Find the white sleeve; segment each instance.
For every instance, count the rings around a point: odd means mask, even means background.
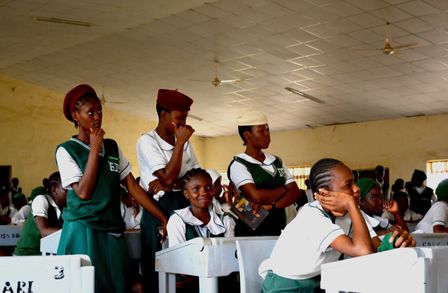
[[[436,202],[432,212],[432,226],[441,225],[445,227],[448,227],[448,206],[445,204],[441,202]]]
[[[157,143],[154,138],[147,134],[144,134],[138,139],[137,144],[137,156],[140,172],[140,184],[142,188],[147,192],[149,183],[158,178],[152,174],[156,171],[162,169],[166,167],[167,162]]]
[[[186,242],[186,227],[185,223],[178,215],[174,213],[175,214],[171,215],[168,221],[167,225],[168,239],[169,247],[172,247],[176,245],[181,243]]]
[[[24,205],[11,219],[11,223],[17,225],[24,222],[27,218],[29,214],[31,207],[30,209],[30,205],[26,204],[28,205]]]
[[[71,183],[79,182],[83,174],[81,170],[78,165],[65,148],[59,147],[56,152],[56,159],[61,178],[62,185],[64,189],[71,189]]]
[[[124,179],[130,172],[131,174],[131,165],[130,163],[124,155],[124,154],[120,148],[118,146],[118,151],[120,160],[119,164],[120,176],[120,181]]]
[[[246,167],[242,164],[236,161],[233,161],[230,167],[230,179],[235,185],[238,189],[245,184],[254,183],[252,176]]]
[[[289,170],[288,166],[285,165],[283,161],[282,160],[283,169],[285,173],[285,185],[286,185],[292,182],[296,182],[295,181]]]
[[[45,199],[45,195],[38,195],[33,201],[31,207],[33,216],[39,216],[43,217],[48,218],[48,212],[49,204],[47,200]]]
[[[187,150],[190,156],[191,163],[192,169],[195,168],[201,168],[201,167],[194,152],[191,144],[189,140],[187,143],[188,145]]]

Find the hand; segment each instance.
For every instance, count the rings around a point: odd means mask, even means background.
[[[230,185],[222,185],[223,189],[224,190],[223,195],[225,199],[225,202],[229,204],[230,205],[232,205],[237,202],[239,198],[239,194],[236,188],[233,184],[228,184]]]
[[[394,200],[384,200],[383,207],[388,211],[393,214],[399,212],[398,205],[398,203]]]
[[[396,229],[391,236],[389,242],[394,243],[394,247],[398,248],[399,247],[414,247],[416,246],[416,242],[408,231],[401,229]]]
[[[192,135],[194,133],[194,129],[190,126],[189,125],[185,125],[177,126],[178,125],[174,122],[171,122],[174,128],[174,133],[176,138],[178,142],[182,143],[186,143]]]
[[[101,151],[101,147],[103,142],[103,138],[105,133],[103,129],[101,128],[91,128],[90,131],[90,138],[89,136],[90,142],[90,146],[91,150],[95,150],[99,152],[100,149]]]
[[[315,193],[315,198],[320,202],[322,207],[327,210],[332,212],[333,216],[343,216],[349,210],[350,206],[350,202],[355,202],[355,198],[351,195],[345,193],[329,191],[325,189],[321,188],[318,193]]]
[[[168,187],[163,186],[160,180],[158,179],[155,180],[149,183],[148,187],[148,191],[152,194],[158,194],[156,193],[162,190],[166,192],[170,191],[170,188]]]

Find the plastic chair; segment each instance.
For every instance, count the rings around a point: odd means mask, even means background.
[[[258,273],[258,268],[262,261],[270,257],[271,252],[276,242],[277,237],[254,237],[251,239],[241,239],[236,241],[236,245],[239,268],[240,276],[240,283],[241,293],[257,293],[261,292],[263,280]]]

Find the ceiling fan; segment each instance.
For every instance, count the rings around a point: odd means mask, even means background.
[[[116,104],[123,104],[126,102],[118,101],[110,101],[107,99],[106,98],[104,94],[104,89],[99,98],[101,103],[101,105]]]
[[[214,62],[215,68],[215,74],[214,78],[210,81],[213,86],[216,87],[220,86],[223,84],[228,84],[235,83],[247,80],[245,79],[221,79],[218,75],[218,68],[220,64],[221,64],[217,58],[215,58],[213,62]],[[197,81],[199,80],[195,80],[193,81]],[[203,81],[202,79],[201,81]]]
[[[386,36],[383,48],[380,49],[380,52],[386,55],[391,55],[395,54],[399,50],[410,48],[414,47],[415,46],[419,44],[414,42],[413,43],[409,43],[398,45],[392,45],[392,39],[390,35],[390,22],[386,21]],[[376,51],[379,49],[354,49],[357,51],[372,51],[372,50]]]

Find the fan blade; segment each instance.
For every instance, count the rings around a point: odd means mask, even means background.
[[[233,79],[229,80],[220,80],[221,85],[223,83],[232,83],[245,81],[247,79]]]
[[[413,47],[419,44],[417,43],[407,43],[409,44],[405,44],[394,46],[394,49],[400,49]]]

